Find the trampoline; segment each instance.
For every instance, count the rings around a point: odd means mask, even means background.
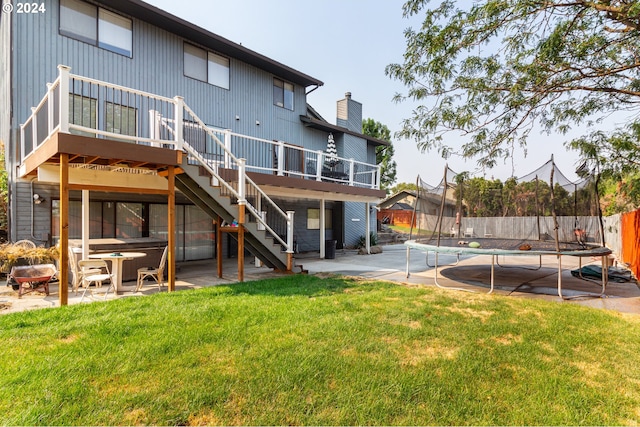
[[[557,261],[557,295],[564,299],[562,292],[562,262],[564,256],[579,257],[580,271],[584,257],[600,257],[603,271],[607,271],[607,257],[613,252],[605,246],[603,225],[597,192],[599,175],[585,171],[580,182],[572,182],[557,168],[552,155],[550,160],[532,172],[519,178],[511,177],[503,183],[499,180],[479,178],[472,178],[466,173],[457,174],[446,166],[441,182],[435,186],[429,185],[418,176],[416,183],[417,188],[409,240],[405,242],[407,254],[407,265],[406,276],[409,277],[409,262],[411,249],[417,249],[427,253],[427,265],[435,268],[435,283],[438,287],[452,289],[438,284],[439,263],[438,255],[443,254],[455,255],[458,262],[461,255],[483,255],[491,257],[490,294],[495,290],[495,265],[502,267],[518,267],[517,265],[502,266],[498,261],[499,256],[521,256],[538,257],[540,262],[537,268],[525,267],[523,262],[519,267],[527,269],[541,269],[543,256],[555,257]],[[608,274],[602,274],[602,289],[600,293],[579,296],[604,296],[608,280]],[[435,253],[435,264],[429,265],[429,252]],[[413,236],[414,227],[417,231],[417,237]],[[540,179],[549,176],[548,182]]]
[[[459,260],[460,255],[491,255],[491,265],[490,288],[489,293],[493,292],[495,284],[495,276],[494,271],[498,256],[539,256],[541,265],[542,256],[554,256],[557,260],[557,284],[558,296],[564,299],[562,292],[562,256],[579,257],[581,267],[583,257],[600,257],[603,271],[606,271],[607,262],[606,258],[612,253],[610,249],[600,246],[587,247],[577,242],[559,243],[560,250],[556,250],[556,241],[535,241],[512,239],[475,238],[471,240],[449,239],[440,239],[438,243],[430,241],[409,240],[404,243],[406,247],[406,277],[409,278],[409,262],[411,249],[416,249],[428,253],[432,251],[435,255],[435,275],[434,279],[436,286],[445,289],[462,289],[443,286],[438,283],[438,254],[449,254],[456,255]],[[602,289],[600,294],[583,296],[604,296],[608,279],[606,274],[602,274]],[[470,242],[478,242],[480,247],[469,247]]]

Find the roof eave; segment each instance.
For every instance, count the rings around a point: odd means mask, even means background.
[[[316,129],[328,132],[343,133],[359,137],[365,139],[370,143],[377,146],[387,146],[391,145],[388,141],[380,140],[382,139],[375,138],[356,132],[351,131],[343,127],[331,124],[325,121],[315,119],[307,116],[301,115],[300,120],[307,126]]]
[[[312,86],[323,86],[323,82],[319,80],[242,46],[156,7],[140,0],[94,0],[98,3],[108,8],[113,9],[154,25],[218,53],[235,58],[269,72],[291,82],[305,87]]]

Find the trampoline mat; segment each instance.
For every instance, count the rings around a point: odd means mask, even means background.
[[[554,240],[509,239],[489,238],[441,238],[438,246],[451,247],[469,247],[469,243],[477,241],[482,249],[498,249],[514,251],[519,251],[521,246],[526,245],[530,246],[529,250],[556,251],[556,244]],[[576,251],[583,250],[586,248],[577,242],[560,242],[559,246],[561,251]],[[437,246],[439,242],[435,239],[418,239],[414,242],[418,243]]]
[[[511,239],[488,238],[441,238],[439,242],[435,239],[408,240],[405,245],[418,249],[427,250],[444,253],[462,253],[508,255],[553,255],[558,254],[555,241],[549,240]],[[576,242],[559,242],[560,254],[579,256],[602,256],[611,253],[610,249],[599,246],[583,246]],[[473,242],[477,242],[481,246],[474,248],[468,245]]]

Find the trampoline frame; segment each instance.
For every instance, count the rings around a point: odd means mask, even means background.
[[[537,250],[533,249],[527,251],[508,249],[471,248],[467,246],[461,246],[455,247],[431,245],[418,242],[414,240],[409,240],[404,243],[406,247],[406,278],[410,276],[409,270],[410,254],[411,249],[416,249],[427,252],[432,251],[435,253],[435,262],[433,267],[435,271],[434,283],[438,287],[444,289],[462,290],[469,291],[468,289],[450,287],[444,286],[438,283],[438,254],[443,253],[457,255],[458,261],[461,254],[484,255],[491,255],[491,274],[489,295],[493,292],[495,283],[495,274],[494,270],[498,255],[521,256],[540,256],[540,264],[543,256],[555,256],[557,259],[558,270],[557,271],[557,282],[558,296],[564,299],[570,299],[564,297],[562,293],[562,256],[573,256],[579,258],[579,265],[581,270],[583,257],[600,257],[602,266],[603,273],[607,270],[607,257],[613,252],[609,249],[601,246],[590,249],[557,251],[551,250]],[[587,294],[572,297],[587,296],[601,297],[605,295],[606,287],[608,283],[608,274],[603,274],[602,275],[602,289],[600,294]]]

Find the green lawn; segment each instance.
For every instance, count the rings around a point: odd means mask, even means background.
[[[468,293],[342,278],[297,275],[263,281],[20,313],[0,315],[0,425],[111,425],[134,424],[175,425],[289,425],[637,425],[640,420],[640,318],[569,304]]]

